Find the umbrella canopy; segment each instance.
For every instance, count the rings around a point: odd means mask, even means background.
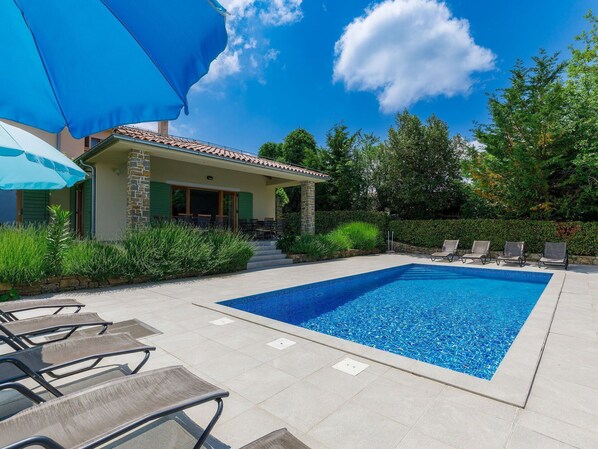
[[[23,130],[0,121],[0,189],[6,190],[29,189],[59,189],[71,186],[77,182],[85,179],[86,174],[66,156],[41,139]]]
[[[0,60],[3,68],[0,72],[0,116],[57,134],[66,126],[74,137],[79,138],[123,124],[176,119],[183,107],[188,114],[187,94],[191,86],[207,73],[210,63],[226,48],[225,9],[215,0],[40,0],[0,1]]]

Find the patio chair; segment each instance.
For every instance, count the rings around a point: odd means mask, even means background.
[[[311,449],[304,444],[290,433],[287,429],[280,429],[262,437],[257,440],[242,447],[241,449]]]
[[[62,393],[45,379],[44,375],[57,379],[81,373],[95,368],[104,358],[139,353],[144,353],[144,358],[130,373],[135,374],[144,366],[155,347],[148,346],[136,340],[129,333],[117,333],[66,340],[2,355],[0,355],[0,389],[2,389],[2,384],[13,383],[29,378],[56,397],[61,397]],[[55,371],[92,361],[91,365],[71,371],[58,373]]]
[[[526,257],[524,249],[525,246],[524,242],[505,242],[505,246],[503,252],[496,257],[496,264],[500,266],[500,262],[518,263],[522,268],[526,262]]]
[[[49,449],[88,449],[103,445],[130,431],[162,417],[199,405],[215,401],[218,408],[193,448],[200,449],[220,416],[222,411],[222,401],[229,393],[210,384],[194,375],[185,368],[179,366],[159,369],[108,381],[46,402],[40,397],[34,394],[30,398],[37,404],[16,414],[0,423],[0,447],[7,449],[38,447]]]
[[[39,345],[45,344],[56,341],[66,340],[77,330],[84,327],[100,327],[98,334],[103,334],[112,323],[103,319],[94,313],[80,313],[76,314],[68,314],[50,315],[25,319],[4,323],[0,323],[0,340],[7,344],[16,350],[20,350]],[[65,333],[52,340],[38,341],[34,342],[30,338],[56,333],[62,331]]]
[[[549,265],[562,266],[567,270],[569,261],[568,260],[568,251],[566,243],[560,243],[546,242],[545,245],[544,250],[538,263],[539,268],[542,264],[545,266]]]
[[[193,220],[194,224],[200,229],[205,230],[209,229],[211,222],[211,215],[209,214],[197,214]]]
[[[459,258],[457,252],[459,240],[444,240],[441,251],[431,254],[431,261],[434,261],[438,259],[446,259],[451,263],[455,258]]]
[[[229,227],[228,216],[226,215],[216,215],[214,223],[214,227],[218,229],[225,229]]]
[[[17,321],[18,317],[14,314],[16,313],[33,310],[44,309],[57,309],[53,314],[57,314],[66,308],[73,308],[77,309],[72,313],[78,313],[85,305],[71,298],[51,298],[49,299],[41,299],[19,300],[0,303],[0,322]]]
[[[472,247],[471,253],[466,254],[460,257],[464,264],[467,260],[480,260],[482,264],[487,263],[490,259],[489,253],[490,247],[490,241],[474,241]]]

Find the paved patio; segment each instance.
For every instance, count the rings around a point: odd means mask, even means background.
[[[136,318],[163,332],[144,339],[159,347],[144,369],[173,365],[184,365],[202,378],[230,391],[230,397],[225,400],[224,413],[214,430],[210,448],[238,447],[272,430],[285,427],[314,449],[374,448],[379,449],[540,449],[598,448],[598,267],[573,266],[567,273],[543,354],[526,406],[519,408],[346,353],[340,350],[234,317],[232,323],[218,326],[210,322],[227,316],[202,306],[217,301],[414,262],[426,262],[421,258],[398,255],[379,255],[182,281],[61,295],[78,298],[105,318],[120,321]],[[365,362],[370,366],[355,377],[336,370],[332,366],[347,357]],[[186,413],[199,424],[206,423],[213,408],[203,406]],[[284,350],[269,347],[267,343],[283,336],[297,343]]]

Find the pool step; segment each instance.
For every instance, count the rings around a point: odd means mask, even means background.
[[[280,250],[276,248],[276,241],[271,240],[269,241],[255,241],[251,242],[254,250],[254,256],[249,261],[247,265],[247,269],[265,268],[289,265],[293,263],[292,259],[288,259],[286,255]]]

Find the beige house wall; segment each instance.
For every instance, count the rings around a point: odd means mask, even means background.
[[[118,240],[123,237],[126,225],[126,196],[127,186],[126,165],[116,166],[110,164],[100,163],[96,163],[96,238],[99,240]]]

